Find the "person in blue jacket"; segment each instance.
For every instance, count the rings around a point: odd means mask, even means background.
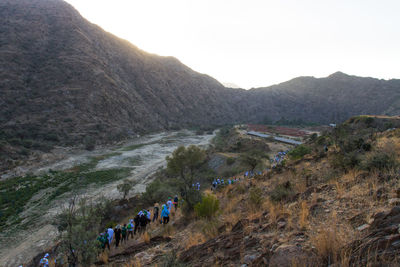
[[[169,220],[169,216],[170,212],[167,207],[167,205],[163,205],[161,215],[162,221],[163,219],[163,224],[168,224]]]

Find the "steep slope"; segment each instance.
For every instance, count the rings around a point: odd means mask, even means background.
[[[251,123],[272,122],[282,119],[321,123],[340,122],[353,115],[367,114],[396,115],[400,114],[400,80],[382,80],[352,76],[341,73],[336,73],[326,78],[300,77],[274,86],[249,90],[227,88],[211,77],[195,72],[172,57],[162,57],[144,52],[128,42],[117,37],[88,22],[73,7],[61,0],[1,0],[0,8],[0,170],[6,161],[13,161],[4,165],[8,168],[21,158],[29,155],[31,149],[47,151],[54,145],[70,146],[86,142],[105,143],[133,136],[139,133],[195,126],[206,126],[245,122]]]
[[[341,122],[351,116],[363,114],[373,114],[396,115],[400,114],[400,80],[383,80],[353,76],[348,75],[340,72],[337,72],[327,77],[318,79],[313,77],[301,77],[273,86],[264,88],[260,88],[249,90],[253,100],[264,104],[260,106],[260,112],[254,116],[256,121],[264,118],[256,116],[263,115],[267,115],[271,120],[278,120],[283,117],[292,120],[301,120],[311,122],[327,123],[332,122]]]
[[[210,77],[194,72],[174,58],[157,56],[145,52],[125,41],[105,32],[100,28],[86,21],[67,3],[57,0],[8,0],[0,2],[1,32],[0,82],[1,128],[10,130],[23,136],[27,135],[33,138],[58,139],[65,141],[78,141],[87,134],[113,139],[139,132],[158,130],[191,125],[220,124],[234,121],[238,116],[234,96],[218,82]]]

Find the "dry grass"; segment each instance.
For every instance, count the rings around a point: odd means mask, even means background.
[[[189,249],[191,247],[202,243],[206,241],[206,240],[205,236],[201,233],[197,232],[193,233],[190,233],[188,238],[186,240],[184,245],[185,249]]]
[[[150,235],[148,231],[147,231],[143,234],[142,239],[145,243],[150,243],[151,236]]]
[[[299,223],[299,227],[302,229],[306,229],[309,225],[309,219],[308,221],[309,212],[309,208],[306,201],[302,201],[300,205]]]
[[[109,251],[106,250],[104,251],[100,254],[98,258],[99,262],[104,263],[108,263],[109,255]]]

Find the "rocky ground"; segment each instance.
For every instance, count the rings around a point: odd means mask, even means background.
[[[173,217],[171,224],[166,226],[155,225],[143,236],[117,250],[104,254],[98,265],[107,266],[179,266],[183,264],[192,266],[399,266],[400,238],[400,174],[396,168],[368,169],[364,167],[353,167],[344,172],[335,168],[335,161],[339,147],[332,144],[327,152],[323,151],[322,146],[315,145],[311,153],[295,160],[288,159],[285,165],[255,177],[221,189],[217,192],[205,191],[214,195],[220,200],[220,213],[211,220],[196,218],[188,219],[181,215],[179,210]],[[391,130],[375,134],[371,140],[372,150],[358,151],[366,161],[384,153],[391,153],[398,161],[400,148],[400,130]]]

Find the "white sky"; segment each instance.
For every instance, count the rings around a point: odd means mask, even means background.
[[[167,56],[173,56],[196,71],[208,74],[220,81],[234,83],[245,88],[266,86],[285,81],[298,76],[308,76],[323,77],[339,70],[349,74],[382,78],[400,78],[400,0],[197,0],[67,0],[87,19],[119,37],[126,39],[145,51]]]

